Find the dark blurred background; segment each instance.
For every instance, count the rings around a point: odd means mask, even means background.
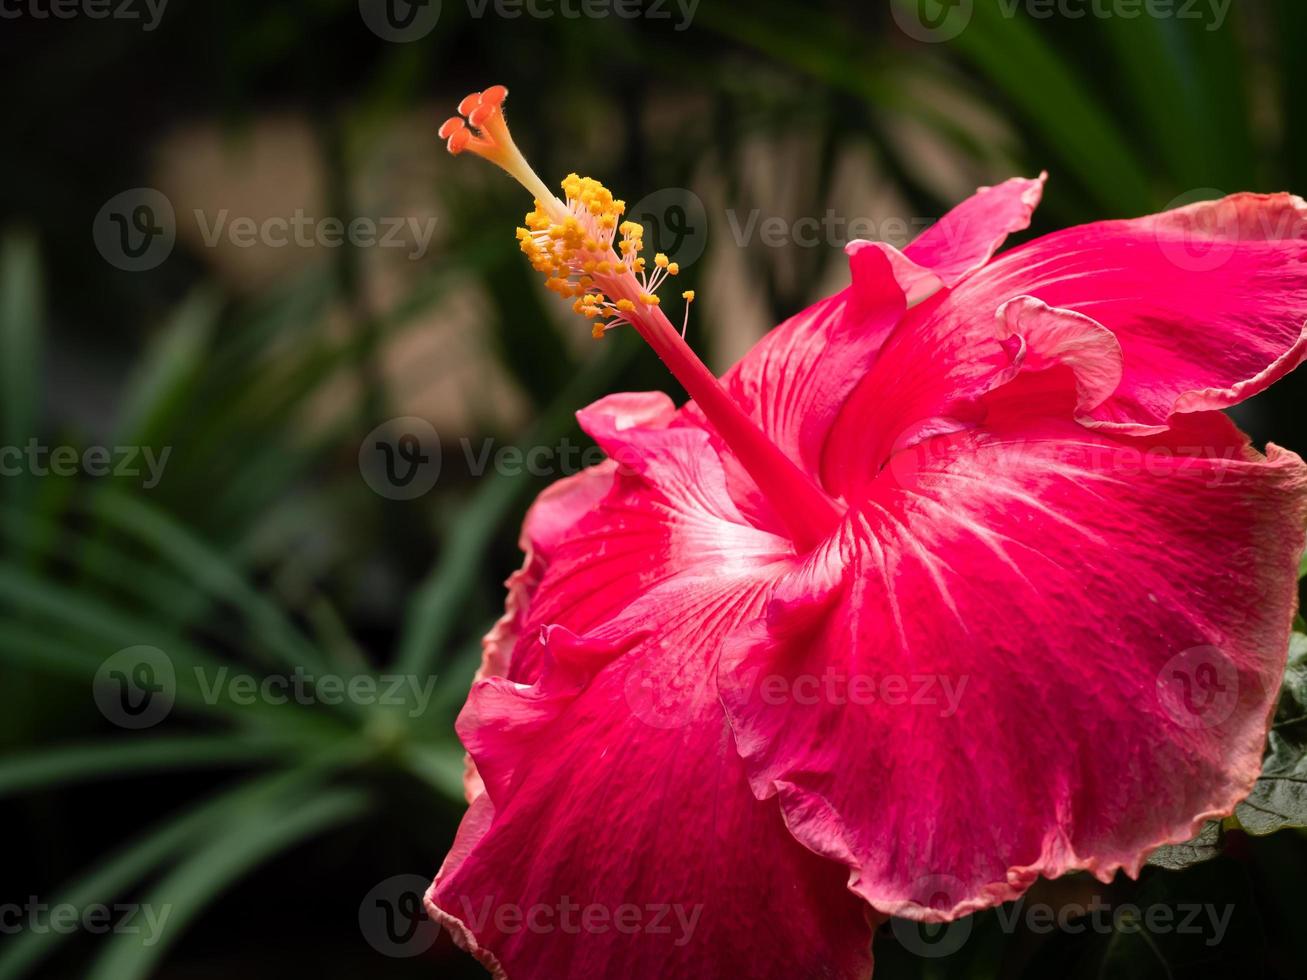
[[[598,344],[521,260],[512,231],[529,201],[489,166],[445,155],[434,130],[466,92],[503,82],[515,137],[548,182],[574,169],[603,179],[684,267],[683,284],[699,291],[689,339],[723,370],[772,324],[846,281],[842,246],[854,236],[904,243],[981,183],[1051,171],[1035,233],[1098,218],[1132,216],[1233,191],[1307,188],[1307,105],[1300,80],[1307,11],[1301,0],[951,0],[786,3],[779,0],[282,0],[0,0],[0,447],[0,818],[5,829],[0,901],[23,907],[0,933],[0,977],[203,978],[483,976],[447,939],[410,926],[414,883],[435,873],[461,815],[461,755],[451,728],[518,555],[516,529],[533,493],[593,458],[570,413],[608,390],[672,388],[655,359],[619,332]],[[981,915],[957,952],[883,935],[877,977],[1307,976],[1307,845],[1294,831],[1258,838],[1233,831],[1219,860],[1104,888],[1077,878],[1039,887],[1038,901],[1199,902],[1233,910],[1220,943],[1118,929],[1044,932]],[[1305,450],[1302,375],[1239,411],[1253,437]],[[336,698],[308,681],[358,682]],[[114,928],[87,921],[100,904]]]

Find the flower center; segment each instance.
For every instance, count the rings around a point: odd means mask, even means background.
[[[653,271],[647,270],[646,259],[639,254],[643,249],[643,227],[634,221],[619,221],[626,203],[617,199],[598,181],[572,173],[562,183],[568,216],[557,222],[550,207],[538,202],[517,233],[521,248],[536,270],[545,274],[547,287],[565,297],[575,297],[573,310],[595,321],[591,332],[597,340],[609,329],[631,323],[639,308],[660,305],[657,291],[666,279],[679,273],[679,265],[662,252],[655,254]],[[694,294],[688,290],[681,295],[687,301],[686,316]]]
[[[656,253],[651,271],[643,256],[643,227],[636,222],[620,220],[626,205],[596,180],[570,173],[562,182],[563,200],[553,194],[531,168],[510,136],[502,109],[508,90],[502,85],[463,98],[458,113],[440,126],[439,134],[453,155],[469,150],[504,169],[535,197],[535,206],[517,233],[521,248],[551,290],[573,300],[573,310],[593,320],[592,333],[597,339],[616,326],[628,324],[652,347],[697,404],[771,504],[800,550],[809,550],[828,535],[840,518],[831,499],[746,415],[684,341],[684,324],[678,333],[661,310],[657,289],[680,269],[666,254]],[[694,292],[684,291],[687,318]]]

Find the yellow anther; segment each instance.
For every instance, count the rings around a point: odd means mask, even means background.
[[[685,308],[681,333],[682,338],[684,338],[688,327],[688,320],[690,307],[695,297],[695,290],[685,290],[681,295],[685,301]]]
[[[680,269],[679,264],[675,262],[671,262],[668,266],[668,274],[674,276],[679,274]]]
[[[535,269],[544,274],[547,289],[573,301],[572,310],[595,321],[593,335],[600,338],[610,324],[636,317],[641,309],[661,305],[655,290],[662,277],[679,273],[679,267],[665,252],[656,253],[652,261],[656,271],[652,277],[646,273],[647,260],[638,254],[643,250],[645,229],[638,221],[622,220],[626,202],[616,198],[598,181],[571,172],[561,183],[566,202],[538,200],[516,232],[520,247]],[[634,297],[610,301],[607,289],[625,279],[620,291]]]

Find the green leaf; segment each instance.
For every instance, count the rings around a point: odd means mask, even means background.
[[[35,241],[24,235],[12,234],[0,244],[0,446],[22,446],[35,436],[40,414],[40,368],[43,307],[40,289],[41,270]],[[32,489],[32,480],[22,477],[6,477],[1,481],[5,498],[14,502],[26,500]]]
[[[177,769],[191,770],[209,766],[222,767],[295,761],[305,749],[321,747],[321,740],[297,734],[265,733],[232,733],[218,736],[159,736],[147,738],[131,737],[106,743],[64,746],[0,757],[0,798],[65,784],[115,778],[138,773]]]
[[[1307,827],[1307,635],[1292,633],[1288,660],[1261,774],[1250,796],[1238,805],[1229,823],[1259,837],[1282,829]],[[1218,856],[1224,845],[1224,825],[1218,821],[1209,821],[1197,837],[1186,842],[1163,846],[1150,856],[1147,864],[1174,870],[1190,867]]]
[[[1145,875],[1129,897],[1129,904],[1116,904],[1110,920],[1114,927],[1095,974],[1103,980],[1170,980],[1178,978],[1262,976],[1265,941],[1259,908],[1244,864],[1229,858],[1222,858],[1181,871]]]
[[[40,291],[41,273],[35,242],[27,236],[15,234],[6,238],[0,248],[0,402],[3,445],[22,445],[33,435],[39,408],[39,365],[43,312]]]
[[[396,663],[399,671],[416,675],[426,674],[439,656],[457,618],[463,614],[466,598],[476,581],[475,572],[511,510],[533,483],[523,476],[510,476],[488,473],[483,486],[461,513],[437,563],[417,590],[409,605]],[[638,346],[624,341],[613,344],[605,357],[567,386],[519,445],[524,449],[556,443],[573,423],[575,409],[587,402],[594,392],[601,390],[632,358]]]
[[[450,799],[462,801],[464,797],[464,753],[459,746],[412,743],[405,748],[404,760],[409,771]]]
[[[1295,633],[1291,641],[1289,659],[1276,713],[1269,737],[1269,751],[1264,761],[1262,773],[1249,797],[1236,810],[1236,816],[1244,829],[1253,834],[1262,835],[1273,833],[1281,829],[1307,827],[1307,636]]]
[[[203,368],[220,305],[216,295],[207,289],[198,289],[178,308],[169,322],[150,344],[125,388],[126,400],[119,413],[117,428],[117,443],[134,445],[146,443],[162,420],[170,416],[185,395],[197,372]]]
[[[166,919],[158,935],[118,933],[111,938],[87,975],[89,980],[145,980],[169,948],[206,907],[235,882],[277,854],[312,837],[362,816],[370,806],[369,796],[361,790],[341,789],[327,791],[293,805],[264,804],[240,813],[223,830],[185,858],[146,895],[142,904]]]
[[[230,603],[242,612],[264,648],[277,655],[286,666],[325,671],[321,655],[288,620],[283,610],[250,585],[230,561],[180,523],[161,510],[137,498],[115,493],[98,495],[94,507],[95,513],[108,524],[129,534],[137,541],[151,546],[186,579],[218,598]]]
[[[56,895],[52,904],[83,907],[91,903],[108,903],[137,884],[164,863],[229,823],[230,815],[262,801],[280,798],[300,799],[313,790],[326,775],[349,760],[349,756],[328,752],[292,771],[247,781],[232,789],[226,789],[162,821],[107,857]],[[7,938],[0,950],[0,980],[14,980],[27,974],[54,950],[65,934],[52,930],[41,932],[27,930]]]
[[[1141,165],[1130,140],[1093,96],[1100,87],[1085,83],[1059,51],[1046,42],[1029,17],[1006,17],[997,5],[977,3],[971,24],[949,43],[980,69],[1042,137],[1045,144],[1061,154],[1060,168],[1076,175],[1084,189],[1109,213],[1142,214],[1151,209],[1152,199],[1145,168]]]
[[[185,578],[159,570],[157,563],[141,560],[139,554],[129,555],[106,542],[94,541],[65,517],[69,503],[65,500],[49,508],[49,513],[39,512],[36,507],[0,507],[0,535],[14,542],[29,554],[45,556],[65,555],[94,547],[98,556],[93,568],[83,566],[88,575],[85,584],[116,591],[167,613],[164,618],[171,624],[186,622],[172,613],[195,606],[201,595]],[[51,481],[46,485],[53,487],[65,485],[60,481]]]
[[[1208,821],[1196,837],[1186,842],[1166,845],[1153,852],[1148,859],[1146,864],[1170,870],[1181,870],[1217,857],[1224,846],[1224,835],[1221,821]]]
[[[177,706],[199,713],[217,715],[273,730],[293,729],[330,735],[349,735],[338,715],[314,710],[293,700],[281,705],[256,699],[251,703],[234,701],[224,680],[241,669],[219,660],[161,629],[158,624],[126,616],[87,595],[49,584],[0,565],[0,596],[30,615],[44,616],[49,622],[29,625],[11,620],[0,633],[0,659],[26,664],[49,673],[58,673],[87,684],[87,698],[91,697],[91,683],[105,658],[118,650],[136,646],[154,646],[165,652],[175,668]]]

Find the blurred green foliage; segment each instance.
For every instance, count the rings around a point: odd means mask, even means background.
[[[547,176],[585,167],[597,146],[605,180],[629,197],[714,177],[728,201],[743,195],[757,139],[797,137],[815,150],[811,163],[783,176],[801,215],[825,211],[842,149],[867,143],[909,215],[939,215],[951,203],[899,130],[918,126],[979,180],[1051,170],[1041,227],[1142,213],[1217,192],[1307,187],[1307,125],[1295,59],[1307,40],[1307,9],[1297,0],[1237,3],[1226,21],[1006,16],[998,0],[977,0],[966,28],[945,43],[919,43],[899,29],[888,4],[703,0],[686,31],[662,21],[474,18],[470,6],[446,0],[437,30],[414,44],[387,44],[363,27],[355,0],[233,1],[168,8],[157,32],[115,22],[5,22],[0,57],[7,98],[1,107],[0,216],[9,230],[0,253],[0,443],[172,447],[166,478],[155,488],[30,474],[0,479],[0,747],[0,791],[9,824],[5,892],[80,905],[131,896],[175,909],[161,944],[122,934],[92,945],[30,930],[0,945],[0,976],[191,977],[206,958],[250,976],[429,975],[432,963],[378,960],[356,935],[358,900],[388,874],[435,871],[460,815],[462,761],[452,724],[479,658],[477,639],[497,614],[523,508],[545,481],[525,475],[445,481],[418,501],[393,501],[368,491],[355,463],[363,435],[396,411],[379,354],[471,282],[488,298],[479,329],[529,407],[524,430],[480,432],[528,447],[579,439],[570,413],[607,390],[666,386],[658,366],[627,338],[610,338],[599,357],[580,357],[517,254],[511,230],[522,206],[509,187],[458,174],[436,190],[445,208],[441,242],[394,301],[376,306],[355,249],[254,295],[233,294],[184,247],[152,273],[127,274],[100,260],[90,238],[91,218],[113,193],[149,182],[150,147],[175,124],[193,117],[218,117],[237,141],[260,111],[289,107],[310,120],[323,162],[330,213],[353,215],[359,160],[398,116],[496,81],[511,87],[513,129]],[[1119,901],[1158,888],[1237,903],[1237,939],[1207,958],[1117,935],[1083,938],[1005,932],[983,915],[962,954],[915,958],[890,936],[877,943],[878,977],[1159,976],[1302,975],[1304,842],[1292,834],[1232,844],[1235,852],[1204,868],[1113,886]],[[196,687],[200,672],[437,675],[430,710],[232,703]],[[106,656],[139,644],[164,649],[178,668],[177,711],[150,732],[117,731],[93,710],[92,683]],[[798,308],[842,257],[838,249],[748,251],[750,282],[776,320]],[[1240,418],[1258,436],[1303,448],[1302,382],[1287,382]],[[995,117],[1008,135],[996,146],[972,118]],[[444,973],[479,971],[445,949]],[[673,116],[653,140],[644,121]]]

